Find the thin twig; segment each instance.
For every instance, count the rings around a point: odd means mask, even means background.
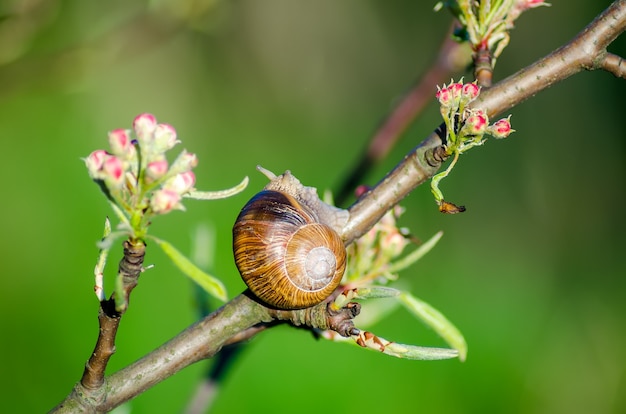
[[[448,80],[452,74],[462,70],[470,63],[470,54],[465,45],[460,44],[452,38],[452,33],[457,23],[453,23],[446,35],[439,50],[438,56],[431,67],[421,77],[416,83],[402,98],[382,122],[372,137],[366,151],[348,174],[336,192],[335,201],[337,205],[343,205],[358,185],[362,184],[364,178],[374,165],[385,159],[395,144],[422,111],[428,103],[433,101],[435,86]]]
[[[121,317],[126,309],[122,311],[116,310],[114,294],[110,299],[101,302],[98,316],[99,324],[99,335],[93,352],[85,367],[81,383],[84,388],[90,390],[96,390],[103,385],[105,372],[109,360],[115,351],[115,340]],[[128,303],[131,292],[136,286],[140,275],[145,254],[145,244],[141,242],[124,241],[124,255],[119,265],[119,274],[123,281],[124,303]]]
[[[617,55],[611,53],[607,53],[601,63],[601,68],[606,71],[611,73],[617,77],[621,78],[626,79],[626,61],[621,57]]]

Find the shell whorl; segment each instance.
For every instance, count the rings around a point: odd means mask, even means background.
[[[341,281],[346,263],[346,254],[344,245],[338,234],[328,225],[320,223],[316,213],[291,195],[284,192],[266,189],[257,194],[244,206],[233,228],[233,246],[236,264],[244,281],[255,295],[267,304],[283,309],[294,309],[312,306],[322,301],[332,293]]]

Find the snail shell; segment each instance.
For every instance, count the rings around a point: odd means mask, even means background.
[[[321,302],[329,296],[339,284],[344,273],[346,262],[346,252],[343,240],[330,225],[345,219],[333,214],[331,219],[325,223],[324,215],[320,216],[318,203],[323,203],[316,197],[311,201],[309,196],[302,196],[311,188],[303,186],[287,172],[279,177],[272,176],[272,182],[262,191],[253,197],[243,208],[233,228],[233,248],[237,267],[245,283],[256,296],[264,302],[279,309],[295,309],[309,307]],[[288,180],[297,182],[296,191],[276,182],[289,176]],[[335,211],[334,207],[324,204],[320,208]],[[344,210],[336,209],[339,216],[343,216]]]

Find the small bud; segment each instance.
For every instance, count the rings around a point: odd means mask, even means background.
[[[153,132],[155,131],[157,124],[156,118],[151,114],[145,113],[139,115],[134,119],[133,124],[133,128],[140,142],[144,143],[147,141],[151,140]]]
[[[171,125],[167,124],[157,124],[154,133],[154,146],[153,151],[156,153],[163,153],[173,148],[176,144],[180,142],[177,138],[177,134],[175,129]]]
[[[382,246],[383,252],[386,256],[390,258],[394,258],[398,256],[402,253],[404,249],[410,242],[400,232],[396,230],[397,231],[387,234],[386,236],[382,241]]]
[[[514,6],[513,7],[519,8],[523,10],[543,6],[550,6],[550,4],[542,0],[517,0]]]
[[[462,90],[462,97],[468,101],[466,102],[470,102],[474,100],[478,96],[480,92],[480,88],[478,86],[475,82],[472,83],[464,84]]]
[[[452,98],[457,101],[460,99],[462,92],[463,88],[463,84],[459,82],[455,82],[457,83],[451,83],[448,87],[452,95]]]
[[[148,163],[146,167],[146,176],[152,180],[156,180],[162,177],[167,173],[168,169],[168,163],[166,159],[159,159]]]
[[[179,156],[174,160],[170,169],[170,173],[174,174],[178,174],[189,171],[193,168],[197,166],[198,162],[197,156],[195,154],[187,152],[186,150],[183,150]]]
[[[466,135],[481,135],[485,133],[488,125],[488,119],[486,114],[481,110],[475,110],[466,120],[462,130]]]
[[[124,159],[128,159],[133,147],[131,141],[129,134],[130,130],[121,129],[117,129],[112,131],[108,133],[109,142],[112,153]]]
[[[95,150],[85,159],[85,163],[91,178],[102,178],[100,172],[103,165],[104,161],[109,154],[103,150]]]
[[[453,97],[451,92],[448,88],[444,86],[444,88],[439,88],[438,86],[438,90],[436,94],[436,97],[440,104],[445,107],[450,107],[452,104]]]
[[[370,187],[366,185],[359,185],[354,191],[356,198],[359,198],[365,194],[370,190]]]
[[[150,201],[150,205],[154,213],[159,214],[164,214],[169,212],[175,209],[184,209],[181,203],[180,205],[181,195],[173,190],[165,189],[161,189],[154,192],[152,196]]]
[[[120,158],[112,155],[108,155],[105,159],[102,166],[102,176],[107,184],[114,187],[120,187],[124,182],[124,171],[123,164]]]
[[[188,171],[176,175],[170,179],[169,178],[163,186],[164,190],[165,189],[171,190],[176,192],[181,195],[188,192],[192,190],[195,183],[195,175],[192,171]]]
[[[487,132],[495,138],[505,138],[513,132],[516,131],[512,129],[509,118],[504,118],[499,120],[489,127]]]

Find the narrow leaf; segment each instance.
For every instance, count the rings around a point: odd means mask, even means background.
[[[404,359],[417,360],[437,360],[450,359],[459,357],[459,352],[455,349],[442,348],[426,347],[395,343],[392,343],[387,346],[383,352],[384,354]]]
[[[371,332],[362,331],[358,334],[351,337],[355,342],[359,346],[378,351],[391,356],[404,359],[419,360],[437,360],[455,358],[459,356],[458,351],[453,349],[437,348],[426,347],[403,344],[392,342],[386,339],[376,335]]]
[[[165,241],[151,237],[154,239],[164,252],[182,272],[203,288],[207,292],[211,295],[223,301],[227,301],[227,294],[224,285],[216,278],[208,274],[198,267],[172,245]]]
[[[319,336],[330,341],[344,343],[380,352],[386,355],[392,356],[397,358],[413,360],[440,360],[456,358],[460,355],[456,349],[426,347],[396,343],[387,340],[370,332],[362,331],[357,335],[348,338],[340,336],[337,332],[327,330],[319,332]]]
[[[109,251],[109,247],[107,246],[105,247],[100,247],[97,262],[94,270],[95,282],[94,287],[94,291],[99,301],[102,301],[106,299],[106,294],[104,290],[104,271],[106,264],[108,256]],[[108,217],[106,217],[105,222],[102,240],[103,242],[111,233],[111,225],[110,221]]]
[[[427,303],[416,298],[407,292],[402,292],[397,298],[413,315],[417,317],[433,330],[453,348],[458,351],[458,356],[461,361],[465,360],[467,353],[467,344],[462,334],[444,315]]]
[[[383,298],[396,297],[402,292],[394,288],[375,286],[369,286],[367,287],[362,287],[356,288],[356,295],[353,299],[368,299]]]
[[[390,273],[396,273],[408,267],[419,260],[433,248],[441,238],[443,236],[443,232],[439,231],[428,240],[424,243],[420,245],[417,249],[413,251],[409,254],[401,259],[392,263],[387,270]]]
[[[183,196],[186,198],[189,198],[201,200],[212,200],[226,198],[230,197],[239,193],[244,190],[247,186],[249,180],[247,175],[239,184],[231,188],[223,190],[215,191],[191,191]]]
[[[361,287],[344,290],[341,294],[337,296],[331,306],[336,310],[337,310],[345,306],[349,302],[356,299],[363,299],[384,298],[393,297],[399,295],[401,291],[392,288],[375,286],[368,287]]]

